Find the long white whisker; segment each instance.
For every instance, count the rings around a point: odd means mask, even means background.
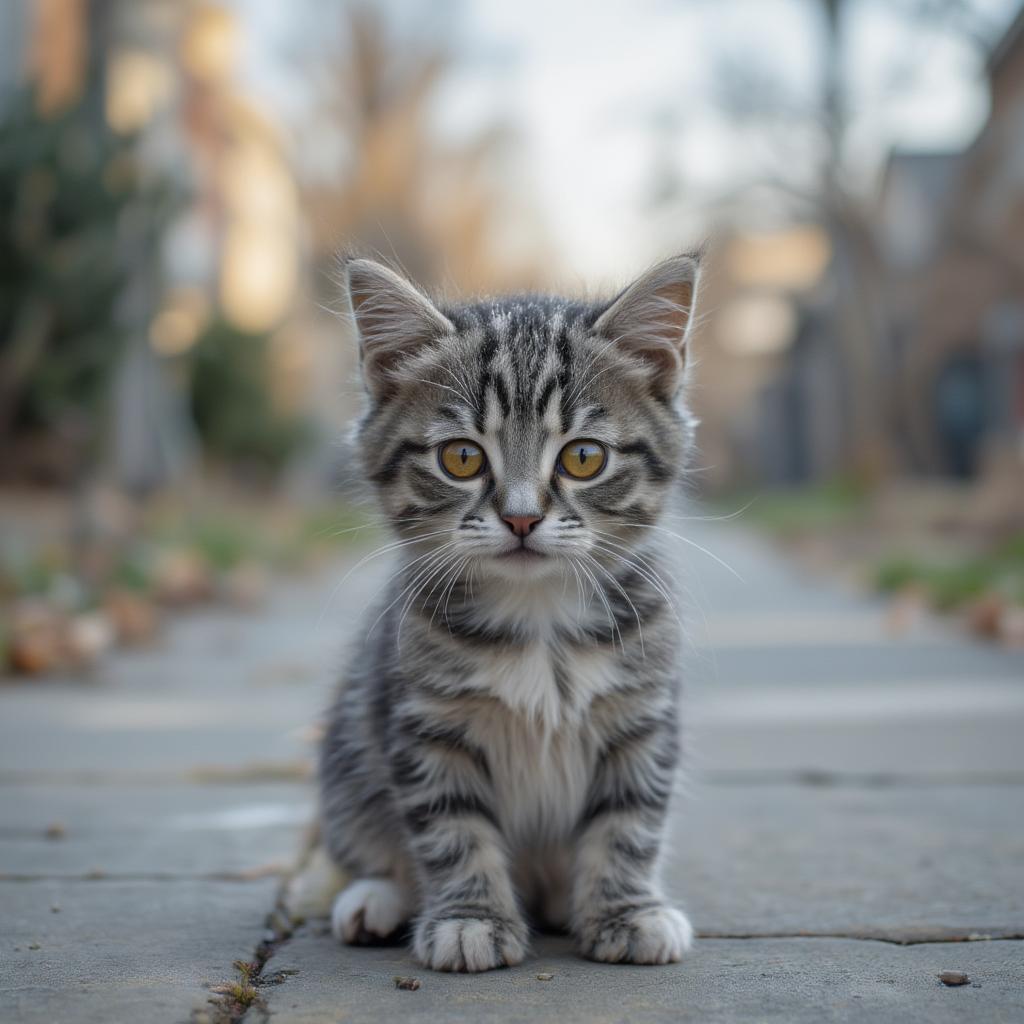
[[[611,636],[613,647],[616,633],[618,633],[619,639],[620,649],[624,651],[624,643],[605,593],[599,582],[592,572],[582,560],[579,564],[580,570],[590,579],[594,589],[594,593],[599,597],[604,606],[611,631]],[[581,553],[581,558],[586,556]]]
[[[405,619],[412,607],[431,581],[435,581],[427,598],[434,592],[441,577],[446,574],[451,562],[443,555],[432,563],[424,577],[410,594],[408,598],[400,619],[397,632],[396,643],[400,647],[401,630]]]
[[[321,626],[338,593],[347,580],[354,572],[373,559],[383,554],[391,552],[431,538],[449,533],[449,530],[439,530],[383,545],[363,557],[351,567],[333,587],[317,619],[317,627]]]
[[[647,570],[635,562],[604,546],[608,542],[599,542],[596,546],[597,550],[602,551],[634,571],[648,582],[672,612],[680,626],[682,625],[674,600],[666,588],[664,581],[654,573]]]
[[[740,582],[746,582],[740,574],[731,566],[718,556],[693,540],[658,525],[636,522],[626,522],[622,521],[621,525],[644,528],[659,531],[667,534],[700,551],[731,573]]]
[[[449,579],[451,579],[453,585],[458,576],[465,559],[453,566],[444,574],[443,578],[436,583],[427,597],[428,601],[438,586],[441,586],[441,592],[432,610],[429,624],[433,625],[436,614],[446,593]]]
[[[641,650],[641,657],[645,658],[643,634],[641,617],[630,597],[613,574],[600,564],[596,559],[589,555],[585,555],[594,565],[599,570],[610,580],[623,597],[633,612],[638,628],[638,634]],[[620,631],[620,641],[621,639],[621,629]]]
[[[460,577],[468,559],[465,556],[459,564],[457,572],[453,577],[446,596],[444,600],[444,606],[442,614],[442,618],[451,636],[451,631],[450,622],[448,618],[448,608],[456,583]]]
[[[423,558],[427,560],[425,566],[421,566],[414,575],[412,580],[406,583],[401,587],[397,596],[385,607],[371,626],[367,633],[367,639],[382,619],[418,582],[424,572],[429,572],[437,564],[439,560],[443,561],[445,551],[449,546],[453,546],[455,542],[448,543],[430,551],[411,562],[405,564],[399,568],[398,572],[405,572]]]

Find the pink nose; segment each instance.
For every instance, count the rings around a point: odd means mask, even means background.
[[[530,533],[537,523],[542,520],[543,516],[513,516],[503,515],[502,518],[509,528],[516,536],[523,537]]]

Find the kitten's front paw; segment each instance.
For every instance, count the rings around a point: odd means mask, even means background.
[[[424,966],[440,971],[477,972],[521,963],[526,953],[526,930],[524,924],[497,917],[462,917],[439,914],[423,916],[416,924],[413,942],[413,954]]]
[[[355,880],[340,893],[334,904],[331,917],[332,932],[338,940],[350,944],[369,944],[387,939],[396,933],[410,916],[410,909],[404,891],[393,881],[384,877]]]
[[[662,906],[626,910],[609,916],[588,921],[581,936],[582,954],[589,959],[610,963],[663,964],[679,961],[692,944],[693,929],[685,915],[674,907]]]

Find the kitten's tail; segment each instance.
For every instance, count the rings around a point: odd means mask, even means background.
[[[284,909],[293,921],[316,917],[329,916],[336,896],[351,880],[346,872],[333,861],[322,842],[319,826],[315,825],[308,830],[301,853],[294,869],[285,884],[282,896]]]

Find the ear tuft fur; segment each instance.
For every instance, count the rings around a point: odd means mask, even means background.
[[[405,279],[384,265],[368,259],[354,258],[344,263],[346,289],[358,336],[361,366],[364,384],[372,398],[379,400],[391,392],[394,385],[392,373],[404,360],[440,336],[452,332],[454,327],[429,299]]]
[[[670,395],[677,391],[681,382],[700,268],[700,253],[678,255],[657,264],[641,276],[616,297],[595,322],[594,330],[649,366],[652,371],[652,383],[658,392]]]

